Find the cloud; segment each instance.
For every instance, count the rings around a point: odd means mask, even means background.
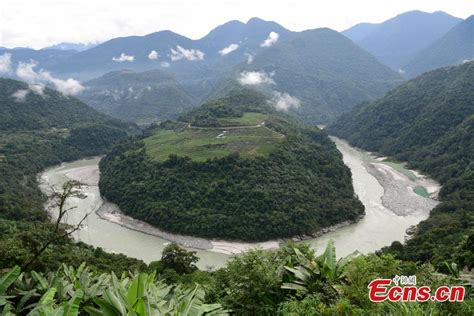
[[[400,74],[405,74],[406,72],[407,71],[403,69],[399,69],[398,72]]]
[[[2,55],[0,55],[0,73],[8,73],[12,71],[11,53],[5,53]]]
[[[134,60],[134,56],[130,55],[126,55],[125,53],[121,53],[119,57],[112,57],[113,62],[114,61],[121,62],[133,62]]]
[[[41,96],[44,96],[44,92],[45,86],[41,84],[29,84],[28,88],[32,91]]]
[[[24,102],[28,94],[29,94],[30,90],[26,89],[20,89],[22,90],[17,90],[16,92],[12,94],[12,97],[16,99],[14,100],[17,102]]]
[[[161,67],[167,68],[170,67],[170,63],[168,62],[162,62],[160,63]]]
[[[176,49],[169,49],[171,50],[171,54],[170,56],[172,61],[177,61],[182,59],[186,59],[190,61],[203,60],[205,55],[202,51],[195,49],[186,49],[178,45],[177,44]]]
[[[239,45],[237,44],[230,44],[230,45],[226,47],[219,51],[219,55],[220,53],[223,57],[224,56],[238,49],[239,47]]]
[[[252,64],[254,59],[254,56],[248,53],[245,54],[245,55],[247,58],[247,64]]]
[[[159,55],[157,52],[158,51],[153,50],[149,53],[148,58],[148,59],[153,60],[154,60],[158,59]]]
[[[27,82],[32,83],[36,82],[38,78],[38,74],[32,69],[38,64],[34,61],[32,59],[29,63],[25,62],[20,62],[17,67],[16,71],[16,75],[23,80]]]
[[[300,107],[301,101],[297,98],[292,96],[287,93],[283,93],[276,91],[273,92],[273,97],[271,101],[271,103],[275,108],[276,110],[285,112],[291,109],[291,108],[295,108],[296,109]]]
[[[59,91],[65,95],[75,95],[83,91],[85,89],[80,82],[74,79],[70,78],[65,80],[56,78],[52,76],[49,72],[42,69],[37,72],[33,69],[36,67],[37,63],[33,60],[28,63],[20,62],[16,70],[16,75],[23,80],[29,83],[31,90],[39,94],[43,92],[44,87],[42,88],[33,86],[30,85],[46,84],[51,84]]]
[[[245,71],[240,73],[240,75],[238,79],[239,83],[243,85],[251,85],[270,84],[275,84],[274,80],[271,77],[273,74],[268,75],[268,74],[262,71]]]
[[[279,38],[279,34],[273,31],[269,33],[268,38],[263,41],[260,46],[263,47],[269,47],[276,43],[277,42]]]

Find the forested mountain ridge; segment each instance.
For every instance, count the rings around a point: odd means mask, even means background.
[[[359,24],[341,33],[345,35],[379,59],[383,63],[393,68],[394,70],[405,69],[404,66],[419,52],[427,47],[442,36],[458,23],[462,22],[462,19],[454,17],[441,11],[430,13],[419,11],[409,11],[396,16],[379,24]]]
[[[413,77],[427,71],[446,66],[460,64],[465,62],[474,60],[474,15],[472,15],[452,28],[452,29],[424,50],[419,52],[413,59],[409,61],[405,67],[409,76]]]
[[[194,105],[195,101],[171,75],[161,70],[153,70],[139,73],[128,70],[123,70],[106,74],[98,78],[88,81],[84,83],[86,90],[78,96],[85,102],[97,110],[118,118],[129,121],[173,119]]]
[[[301,106],[291,110],[306,121],[313,123],[326,123],[361,102],[379,97],[403,81],[399,75],[388,67],[378,62],[375,58],[338,32],[325,28],[299,32],[290,39],[280,42],[256,55],[251,64],[243,63],[238,66],[222,80],[213,93],[212,97],[221,97],[236,86],[240,85],[239,80],[245,72],[255,72],[268,76],[269,83],[254,86],[271,95],[272,90],[288,93],[301,101]]]
[[[459,66],[447,67],[426,73],[406,83],[386,94],[383,98],[368,104],[363,104],[339,119],[328,128],[329,132],[339,137],[347,139],[351,144],[408,162],[411,167],[419,169],[439,180],[443,185],[440,195],[442,203],[431,212],[429,219],[421,223],[413,239],[409,240],[402,254],[403,258],[440,262],[447,258],[453,259],[457,255],[464,256],[451,250],[460,246],[473,232],[472,220],[474,212],[474,166],[473,162],[474,152],[474,131],[473,127],[474,105],[474,61]]]
[[[192,124],[167,122],[148,132],[145,138],[124,143],[116,147],[100,162],[101,178],[99,185],[102,194],[109,200],[118,204],[125,213],[148,222],[170,232],[204,237],[243,240],[266,240],[274,238],[310,235],[325,227],[347,220],[356,221],[363,213],[363,206],[354,195],[349,168],[344,165],[340,154],[324,132],[315,127],[307,126],[272,110],[267,99],[260,94],[247,89],[231,93],[227,98],[213,101],[181,119]]]

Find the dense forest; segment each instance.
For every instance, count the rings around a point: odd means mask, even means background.
[[[310,235],[325,227],[349,220],[355,222],[364,212],[363,204],[354,196],[350,171],[343,163],[341,155],[325,133],[317,128],[298,123],[292,119],[273,110],[267,117],[263,126],[242,128],[247,134],[234,136],[236,140],[232,142],[236,129],[229,130],[228,138],[231,144],[216,144],[223,150],[230,148],[230,155],[198,161],[192,158],[198,147],[208,148],[222,130],[217,130],[208,139],[204,139],[202,146],[194,146],[190,155],[178,156],[174,154],[186,140],[179,136],[167,159],[163,161],[152,158],[148,139],[157,133],[167,136],[161,129],[176,128],[169,123],[148,132],[151,136],[142,140],[130,140],[114,148],[100,163],[101,177],[99,185],[102,193],[107,199],[119,205],[124,212],[171,232],[204,237],[243,240],[266,240],[274,238]],[[258,93],[243,90],[231,93],[226,99],[211,102],[183,117],[195,126],[203,125],[208,126],[219,119],[242,115],[246,111],[260,111],[270,113],[270,108],[266,99]],[[259,146],[272,146],[265,153],[250,158],[244,143],[253,141],[260,136],[268,142],[259,142],[249,152],[259,152]],[[268,130],[278,135],[264,138],[260,135]],[[187,131],[197,134],[201,129],[188,127]],[[249,131],[262,131],[258,134],[247,135]],[[231,151],[236,145],[243,150]],[[178,131],[173,131],[177,135],[183,135]]]
[[[398,242],[390,249],[398,254],[401,258],[432,262],[440,266],[445,259],[454,260],[472,267],[474,230],[474,160],[474,63],[470,62],[460,66],[439,69],[425,74],[404,84],[373,103],[363,104],[338,120],[328,128],[330,133],[348,140],[352,145],[408,162],[410,167],[421,170],[439,180],[443,186],[440,196],[442,203],[431,212],[429,219],[419,224],[416,234],[402,247]]]
[[[0,255],[0,268],[23,263],[34,254],[46,240],[54,239],[53,227],[43,205],[46,199],[39,190],[36,175],[45,168],[66,161],[71,161],[83,157],[103,154],[114,144],[125,138],[128,132],[136,131],[135,127],[110,118],[95,111],[75,98],[65,96],[47,88],[36,91],[25,83],[7,79],[0,79]],[[104,269],[113,261],[116,265],[118,273],[130,266],[138,266],[142,264],[139,260],[131,260],[124,256],[110,255],[100,251],[95,253],[91,247],[65,239],[54,243],[32,267],[39,269],[56,269],[62,262],[69,263],[86,261]],[[17,99],[14,94],[18,91],[28,91],[23,99]]]

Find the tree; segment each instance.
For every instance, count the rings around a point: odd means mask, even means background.
[[[199,259],[194,251],[188,251],[184,249],[175,243],[170,243],[172,244],[167,245],[163,251],[161,261],[161,267],[163,270],[167,269],[171,269],[175,271],[179,274],[188,274],[193,272],[197,270],[195,263],[197,263]]]
[[[80,190],[82,185],[79,181],[72,180],[65,182],[62,186],[60,191],[54,187],[50,187],[52,192],[49,197],[52,207],[58,209],[58,215],[56,219],[52,236],[42,244],[34,249],[32,257],[22,265],[22,270],[26,269],[37,260],[48,247],[50,245],[64,238],[66,238],[81,228],[82,224],[89,214],[87,212],[78,223],[73,225],[66,225],[65,229],[62,229],[61,224],[68,213],[77,207],[67,207],[67,200],[72,197],[76,197],[80,196]]]

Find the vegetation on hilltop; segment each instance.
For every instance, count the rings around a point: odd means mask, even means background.
[[[363,214],[363,205],[354,195],[349,169],[343,163],[340,154],[324,132],[315,127],[307,126],[288,117],[275,112],[263,96],[253,91],[243,90],[224,99],[211,102],[181,118],[192,123],[191,127],[168,123],[149,132],[150,136],[142,140],[131,140],[116,147],[100,162],[101,178],[99,184],[102,194],[109,200],[118,204],[125,213],[171,232],[205,237],[244,240],[267,240],[273,238],[310,235],[325,227],[347,220],[355,220]],[[264,126],[243,126],[238,135],[235,129],[229,130],[229,137],[215,142],[216,138],[223,130],[206,129],[196,134],[192,126],[219,126],[222,118],[238,120],[249,112],[267,114]],[[160,151],[170,155],[166,159]]]
[[[329,132],[348,140],[352,145],[391,156],[399,160],[409,162],[410,167],[419,169],[440,181],[444,185],[439,195],[442,203],[431,212],[429,219],[420,224],[414,237],[400,250],[399,244],[392,247],[392,251],[398,251],[401,258],[425,261],[430,260],[440,266],[445,259],[455,260],[466,263],[465,257],[473,256],[465,252],[452,250],[461,248],[474,233],[474,161],[474,63],[470,62],[463,65],[435,70],[410,81],[389,93],[384,97],[372,103],[362,105],[342,117],[329,127]]]

